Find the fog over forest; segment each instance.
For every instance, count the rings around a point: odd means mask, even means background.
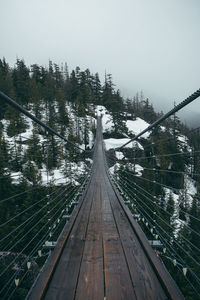
[[[14,65],[17,57],[24,60],[27,65],[35,64],[48,65],[49,59],[59,64],[66,62],[71,70],[78,66],[82,69],[89,68],[93,73],[98,72],[102,81],[106,72],[112,74],[114,82],[124,97],[131,97],[142,90],[145,96],[148,97],[158,111],[167,111],[173,107],[175,101],[177,104],[199,88],[200,66],[199,56],[200,50],[199,32],[200,24],[199,14],[200,4],[199,0],[179,0],[175,1],[171,0],[133,0],[118,1],[110,0],[60,1],[48,0],[41,1],[37,0],[33,2],[24,0],[2,0],[0,4],[0,21],[1,35],[0,58],[5,57],[9,64]],[[182,121],[186,120],[195,127],[199,116],[198,110],[199,106],[198,101],[190,105],[181,113]]]

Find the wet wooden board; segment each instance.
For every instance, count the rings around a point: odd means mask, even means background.
[[[116,226],[110,204],[108,196],[107,191],[103,190],[102,196],[103,208],[103,234],[104,254],[105,276],[105,294],[107,300],[116,299],[116,300],[121,299],[136,299],[134,289],[129,272],[128,266],[124,255],[119,233]]]
[[[103,256],[102,233],[102,227],[101,204],[100,186],[97,180],[95,183],[96,188],[95,191],[96,191],[92,206],[88,228],[87,233],[84,252],[80,272],[75,299],[101,300],[104,299],[104,287]]]

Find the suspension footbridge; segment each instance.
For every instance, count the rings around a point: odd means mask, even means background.
[[[98,123],[96,147],[94,157],[94,164],[91,178],[77,212],[70,224],[71,228],[67,231],[64,242],[61,240],[54,251],[60,253],[52,267],[50,259],[42,273],[31,294],[30,299],[74,299],[163,299],[183,299],[182,295],[169,274],[165,269],[150,247],[147,241],[135,222],[131,218],[123,204],[122,199],[113,187],[107,175],[102,145],[102,137],[100,119]],[[59,250],[62,243],[62,251]]]
[[[184,299],[183,295],[161,260],[156,254],[138,223],[124,201],[123,193],[117,182],[110,176],[103,144],[101,118],[97,119],[97,132],[93,158],[93,165],[87,178],[83,180],[82,191],[75,208],[58,239],[55,248],[44,265],[26,299],[95,299],[113,300],[122,299],[150,299],[154,300],[169,299]],[[59,220],[63,215],[66,204],[63,200],[70,192],[65,190],[59,194],[60,200],[51,209],[56,213],[56,205],[62,204],[54,220]],[[34,251],[38,251],[38,255],[41,256],[40,247],[52,232],[52,228],[48,228],[41,243],[36,245],[31,254],[33,256]],[[14,283],[17,289],[19,275],[17,271],[6,286],[10,290],[9,285]],[[199,91],[184,103],[184,106],[198,97]],[[21,107],[20,110],[33,120],[39,121]],[[22,265],[24,269],[28,265],[30,259],[26,258]],[[155,124],[146,130],[150,130],[162,122],[163,117]],[[138,203],[138,211],[143,212],[146,204],[140,209],[141,203]],[[127,178],[127,189],[132,189],[129,185],[130,178]],[[13,297],[15,289],[11,289]],[[173,110],[167,117],[175,112]],[[52,131],[47,126],[46,130]],[[137,140],[138,136],[131,140]],[[6,98],[1,93],[1,97]],[[150,225],[146,221],[146,226]],[[15,105],[16,109],[20,107]],[[74,203],[74,199],[70,205]]]

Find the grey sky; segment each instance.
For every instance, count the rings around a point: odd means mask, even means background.
[[[9,63],[15,63],[16,57],[23,58],[27,64],[37,63],[47,66],[49,58],[55,63],[67,62],[70,69],[78,66],[82,69],[88,68],[93,72],[99,72],[102,79],[105,70],[113,75],[113,80],[124,96],[133,96],[138,91],[143,90],[145,96],[149,98],[158,109],[170,109],[174,101],[179,102],[200,87],[200,17],[200,0],[33,0],[0,0],[0,31],[1,35],[0,46],[0,59],[4,56]],[[200,106],[198,100],[187,109],[198,113]]]

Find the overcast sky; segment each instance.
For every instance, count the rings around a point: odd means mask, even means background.
[[[112,74],[114,82],[121,91],[123,95],[132,97],[138,91],[143,90],[145,96],[150,98],[156,108],[165,110],[171,108],[174,101],[178,103],[200,87],[200,0],[33,0],[0,0],[0,59],[4,56],[11,65],[15,64],[16,58],[23,58],[28,65],[35,63],[47,66],[49,58],[56,63],[67,62],[70,70],[78,66],[82,69],[88,68],[94,73],[98,71],[102,79],[105,71]],[[200,112],[200,98],[186,110],[193,111],[195,116]]]

